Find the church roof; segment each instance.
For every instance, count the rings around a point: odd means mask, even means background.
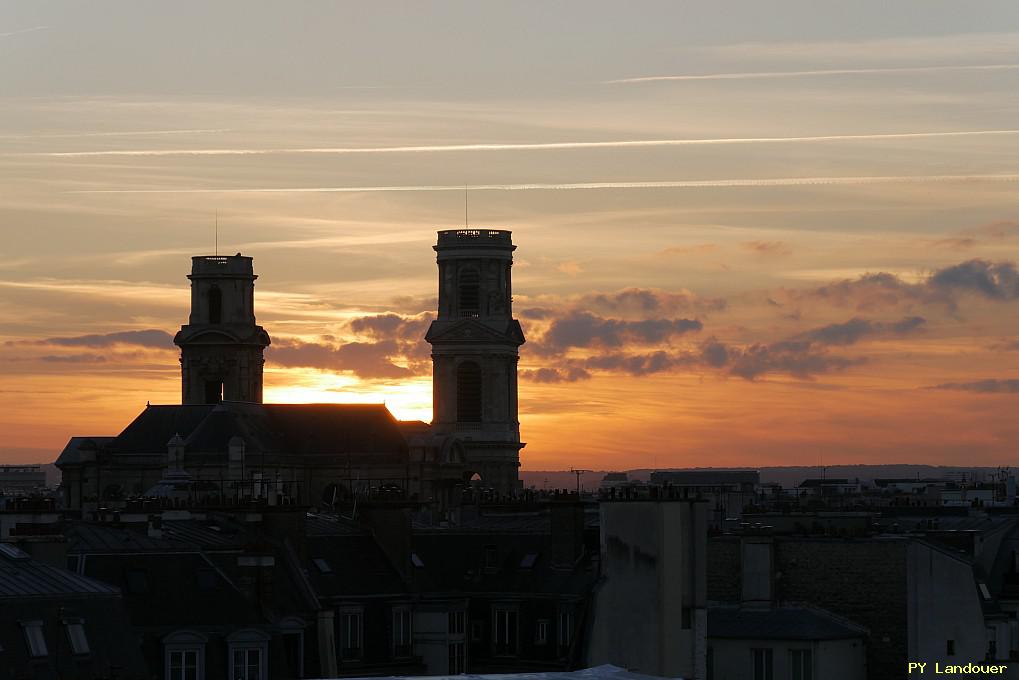
[[[150,405],[111,442],[111,448],[124,453],[165,453],[168,442],[176,435],[186,438],[216,407],[212,404],[200,405]]]
[[[169,441],[178,434],[189,453],[226,452],[230,441],[235,435],[244,441],[246,453],[276,453],[292,455],[368,454],[374,456],[394,455],[402,457],[406,454],[407,444],[399,423],[383,404],[260,404],[237,402],[225,402],[208,405],[150,405],[108,445],[118,453],[165,453]]]

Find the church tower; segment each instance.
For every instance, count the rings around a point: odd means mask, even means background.
[[[517,366],[520,346],[525,341],[519,322],[512,317],[511,275],[513,246],[510,231],[481,229],[439,231],[436,247],[439,278],[438,316],[429,329],[425,339],[432,345],[433,375],[433,431],[439,434],[454,434],[462,441],[468,470],[481,476],[483,485],[492,487],[506,495],[519,489],[519,451],[525,445],[520,442],[517,391]]]
[[[191,287],[191,311],[188,323],[175,336],[174,343],[181,348],[182,404],[209,404],[226,400],[262,403],[264,350],[270,343],[268,333],[254,321],[254,282],[257,276],[253,274],[252,257],[233,256],[198,256],[192,258]]]

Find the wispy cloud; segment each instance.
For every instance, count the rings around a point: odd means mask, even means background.
[[[492,184],[472,185],[471,191],[527,191],[560,190],[639,189],[767,187],[829,185],[864,185],[868,184],[996,181],[1014,182],[1019,179],[1019,172],[1001,173],[950,175],[905,175],[771,178],[748,178],[627,182],[547,183]],[[207,194],[228,193],[334,193],[383,192],[463,192],[463,185],[391,185],[381,186],[217,188],[143,189],[100,189],[71,191],[65,193],[80,194]]]
[[[0,33],[0,38],[9,37],[25,34],[47,29],[49,26],[37,26],[18,30]]]
[[[171,149],[127,149],[75,151],[29,152],[6,154],[12,156],[52,157],[57,158],[177,156],[229,156],[307,154],[385,154],[554,150],[617,148],[636,148],[742,144],[768,144],[849,141],[865,141],[1008,135],[1019,134],[1019,129],[932,131],[773,137],[691,138],[669,139],[546,142],[524,143],[499,143],[358,147],[237,148]]]
[[[970,382],[962,382],[944,383],[935,386],[931,389],[954,390],[982,393],[1019,393],[1019,379],[986,379]]]
[[[157,130],[111,131],[95,131],[60,133],[26,134],[12,135],[0,135],[0,139],[9,140],[22,140],[68,138],[114,137],[137,136],[155,136],[201,134],[209,134],[230,132],[232,130],[225,128],[207,128],[205,129],[179,129]]]
[[[738,80],[774,79],[826,76],[879,75],[910,74],[967,71],[1003,71],[1019,69],[1019,64],[979,64],[975,65],[944,65],[874,68],[830,69],[787,71],[721,73],[644,76],[604,81],[603,84],[630,84],[656,82]]]

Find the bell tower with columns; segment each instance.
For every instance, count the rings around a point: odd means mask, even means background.
[[[263,351],[271,342],[264,328],[256,324],[254,312],[254,275],[251,257],[238,255],[232,256],[197,256],[192,258],[191,287],[191,313],[188,321],[175,336],[174,343],[181,348],[182,404],[200,404],[217,403],[224,400],[261,403],[263,388]]]
[[[510,231],[486,229],[458,229],[438,232],[436,250],[439,278],[438,315],[427,332],[426,339],[432,346],[433,374],[433,431],[437,434],[453,434],[462,442],[469,471],[480,475],[483,485],[495,488],[499,493],[510,494],[519,489],[519,452],[524,445],[520,440],[518,415],[517,368],[520,346],[525,340],[520,324],[512,316],[511,271],[513,246]]]

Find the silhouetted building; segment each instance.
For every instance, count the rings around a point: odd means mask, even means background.
[[[439,267],[439,314],[426,335],[433,348],[434,423],[398,422],[383,405],[262,404],[263,351],[271,343],[265,330],[255,322],[252,258],[239,255],[192,257],[190,318],[173,340],[181,348],[182,404],[149,406],[116,437],[73,437],[56,461],[63,474],[63,499],[70,509],[91,510],[132,497],[170,494],[190,498],[242,498],[262,502],[332,503],[381,489],[396,490],[406,498],[431,503],[443,513],[450,510],[471,478],[497,495],[511,495],[519,489],[519,430],[517,398],[517,349],[524,339],[519,323],[513,318],[510,279],[513,246],[508,231],[486,230],[440,231],[436,248]]]
[[[0,677],[30,680],[57,680],[61,678],[142,680],[148,676],[119,590],[112,585],[37,561],[13,545],[0,543]]]
[[[439,296],[438,315],[429,328],[426,339],[432,346],[433,374],[433,430],[438,434],[455,433],[463,442],[468,466],[481,477],[485,485],[507,494],[521,488],[518,477],[520,442],[518,414],[517,366],[520,346],[525,340],[520,324],[512,315],[511,267],[514,247],[509,231],[481,229],[440,231],[436,248],[439,273]]]
[[[257,277],[253,272],[252,258],[238,255],[232,256],[201,256],[192,258],[191,289],[191,312],[188,323],[175,335],[174,342],[181,348],[182,404],[213,404],[224,400],[261,403],[263,391],[263,351],[271,342],[264,328],[255,323],[254,302],[254,282]]]
[[[0,496],[7,495],[22,495],[37,492],[45,488],[46,484],[46,476],[42,465],[0,465]]]

